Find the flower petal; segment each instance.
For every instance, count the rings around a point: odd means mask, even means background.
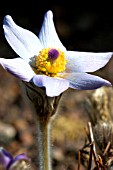
[[[0,58],[0,63],[4,69],[16,77],[24,81],[25,81],[29,82],[35,74],[33,70],[32,69],[29,64],[22,59],[21,58],[9,59]]]
[[[53,16],[52,11],[49,11],[45,14],[43,23],[39,34],[39,38],[45,49],[46,48],[48,47],[61,48],[59,49],[65,51],[66,50],[62,43],[61,42],[56,32],[53,20]]]
[[[6,169],[10,163],[13,159],[12,155],[8,152],[2,147],[0,147],[0,164],[2,164]]]
[[[99,53],[89,52],[78,52],[70,51],[66,51],[66,59],[68,60],[67,67],[66,71],[69,72],[93,72],[105,66],[108,62],[112,56],[113,54],[112,52]]]
[[[44,87],[46,88],[46,92],[47,96],[54,97],[54,96],[58,96],[63,92],[68,89],[69,85],[69,82],[66,80],[58,78],[49,77],[45,75],[37,75],[33,77],[33,81],[36,86],[40,87]]]
[[[28,30],[24,29],[21,27],[15,24],[12,18],[10,17],[12,16],[6,15],[4,18],[3,25],[5,37],[12,48],[18,55],[24,59],[24,60],[29,61],[29,58],[35,56],[33,55],[37,55],[40,49],[41,51],[42,47],[42,46],[37,36]]]
[[[18,167],[18,162],[22,160],[26,161],[26,162],[30,161],[30,157],[29,159],[24,153],[17,155],[11,162],[8,167],[10,169],[16,169],[17,165]]]
[[[14,158],[13,163],[16,161],[23,160],[29,160],[29,158],[23,153],[18,155]]]
[[[110,82],[98,76],[87,74],[89,73],[74,73],[76,74],[72,73],[72,75],[70,72],[69,74],[65,74],[64,77],[65,78],[69,81],[71,89],[72,88],[82,90],[89,90],[96,89],[102,86],[106,85],[108,86],[112,86]]]

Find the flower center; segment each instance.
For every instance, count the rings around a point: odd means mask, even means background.
[[[56,49],[50,48],[46,48],[40,51],[38,56],[35,57],[35,65],[36,71],[35,69],[36,74],[43,74],[53,77],[57,76],[57,74],[65,70],[65,68],[67,61],[65,58],[64,52],[60,51],[58,48],[58,50]]]

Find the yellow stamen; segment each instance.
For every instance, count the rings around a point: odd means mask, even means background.
[[[57,74],[65,70],[65,68],[67,61],[65,58],[65,56],[64,52],[63,52],[58,49],[45,48],[46,49],[44,49],[40,51],[38,56],[35,57],[35,61],[36,71],[34,71],[38,74],[43,74],[53,77],[57,76]],[[54,56],[56,57],[55,60],[53,55],[53,59],[49,57],[49,52],[53,51],[52,50],[54,51],[55,50],[57,51],[58,57]]]

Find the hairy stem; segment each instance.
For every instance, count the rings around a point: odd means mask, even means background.
[[[51,122],[55,117],[57,114],[58,110],[59,102],[61,98],[62,94],[58,96],[52,97],[47,96],[46,93],[45,88],[40,88],[36,86],[32,83],[27,83],[23,81],[22,84],[23,91],[26,94],[27,98],[26,98],[34,114],[35,119],[36,123],[37,133],[37,139],[38,155],[39,161],[38,159],[39,165],[39,169],[37,170],[51,170],[52,168],[51,158],[50,151],[51,153],[50,136],[50,128]]]
[[[50,146],[51,148],[50,143],[50,122],[46,121],[46,122],[39,120],[37,126],[37,141],[39,158],[38,162],[39,160],[39,170],[51,170],[51,157],[50,153],[51,149]]]

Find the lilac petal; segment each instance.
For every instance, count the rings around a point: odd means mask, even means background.
[[[0,162],[6,169],[10,163],[13,159],[12,155],[6,151],[6,150],[1,147],[0,148]]]
[[[9,59],[0,58],[0,63],[4,69],[10,73],[14,76],[24,81],[25,81],[29,82],[35,74],[33,70],[32,69],[29,64],[22,59],[21,58]]]
[[[13,165],[17,163],[19,161],[23,160],[30,161],[30,159],[23,153],[18,155],[10,162],[10,163],[8,167],[10,169],[12,169]]]
[[[36,86],[40,87],[44,87],[46,88],[46,92],[47,96],[54,97],[54,96],[58,96],[63,92],[68,89],[69,85],[69,82],[66,80],[58,78],[49,77],[45,75],[37,75],[33,77],[33,81]]]
[[[98,76],[87,74],[89,73],[77,73],[73,74],[75,73],[70,74],[72,73],[67,74],[69,73],[65,74],[64,78],[65,78],[69,81],[71,89],[72,88],[82,90],[90,90],[100,88],[100,87],[105,85],[110,86],[112,86],[110,82]]]
[[[66,72],[93,72],[105,66],[111,58],[113,54],[112,52],[99,53],[87,52],[78,52],[70,51],[66,51],[66,59],[68,60]]]
[[[39,34],[39,38],[44,47],[44,48],[51,47],[55,48],[59,48],[63,51],[67,50],[65,48],[61,42],[59,38],[55,29],[55,28],[53,20],[53,15],[52,11],[49,11],[45,14],[43,23]]]
[[[30,159],[23,153],[18,155],[13,159],[12,159],[10,163],[8,165],[7,169],[12,169],[13,165],[16,165],[14,164],[18,163],[18,161],[24,160],[29,161]]]
[[[12,16],[6,15],[4,18],[3,25],[5,37],[12,48],[18,55],[24,59],[24,60],[29,61],[29,58],[35,56],[33,55],[38,55],[38,53],[42,48],[42,46],[37,36],[28,30],[24,29],[21,27],[15,24],[15,23],[11,17]]]
[[[18,155],[14,158],[14,161],[21,160],[29,160],[29,158],[23,153]]]

